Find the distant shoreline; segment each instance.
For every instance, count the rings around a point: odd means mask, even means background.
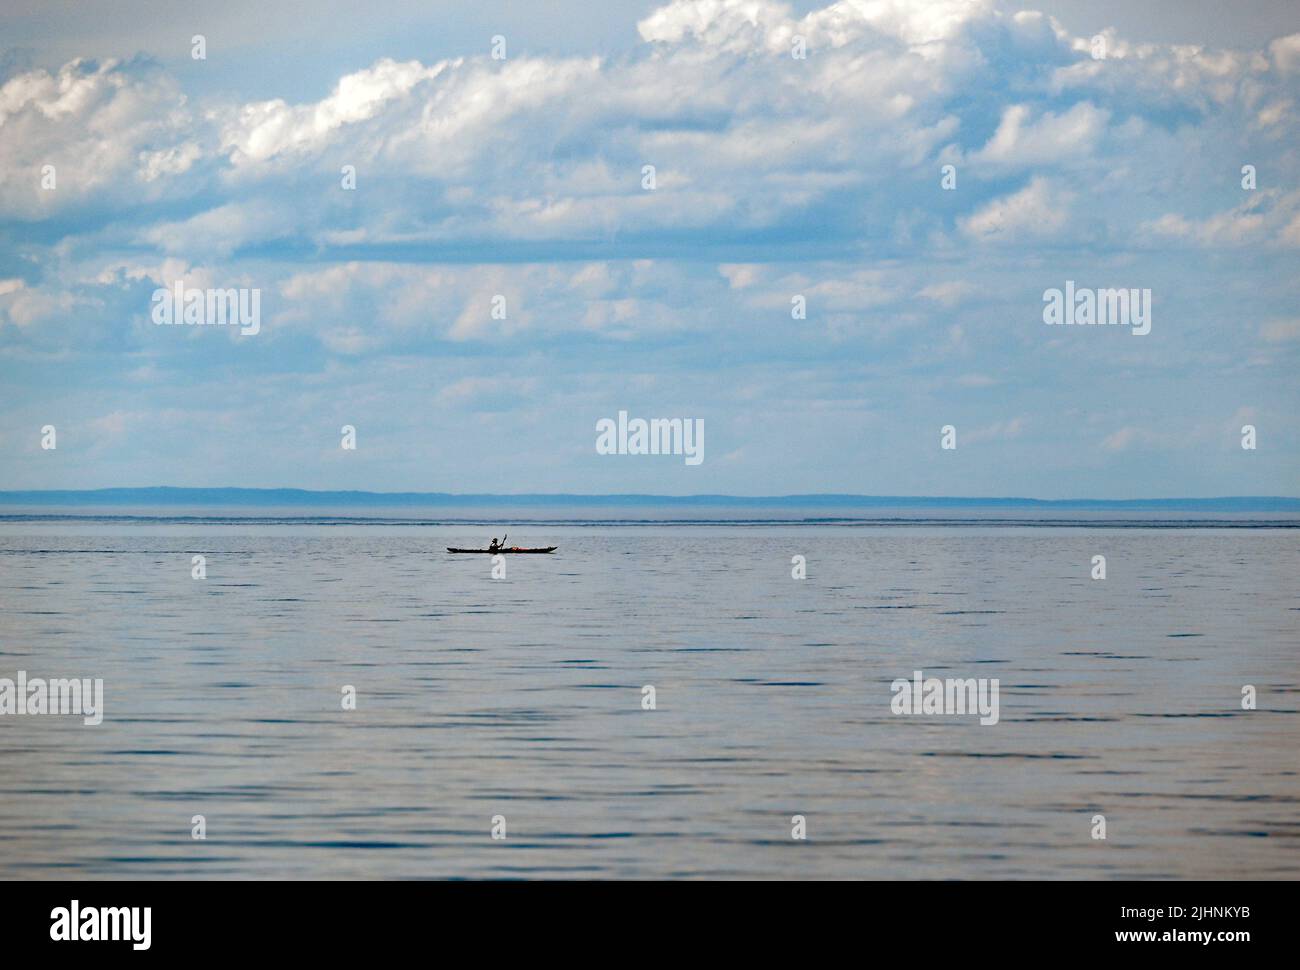
[[[147,488],[82,491],[0,492],[0,523],[73,523],[241,526],[466,526],[490,528],[505,522],[517,527],[672,526],[985,526],[1140,528],[1300,528],[1300,499],[1280,497],[1242,497],[1109,500],[840,495],[742,496],[708,495],[676,496],[640,495],[383,493],[273,489],[213,489]]]
[[[1231,496],[1204,498],[1072,499],[1041,499],[1018,497],[873,496],[848,494],[813,494],[770,496],[613,494],[607,495],[555,494],[471,494],[288,489],[143,487],[84,490],[0,490],[0,507],[112,507],[137,509],[164,507],[231,507],[363,509],[411,508],[507,509],[607,509],[611,508],[817,510],[1032,510],[1040,512],[1091,511],[1101,512],[1136,511],[1167,513],[1300,513],[1300,498],[1273,496]]]
[[[756,517],[564,518],[524,518],[504,508],[498,514],[460,517],[397,518],[367,515],[222,515],[112,514],[87,510],[81,514],[41,512],[11,514],[0,512],[0,528],[13,524],[218,527],[362,527],[495,529],[506,523],[506,528],[544,530],[596,528],[715,527],[740,528],[804,527],[843,528],[1004,528],[1121,530],[1234,529],[1241,530],[1300,529],[1300,515],[1282,518],[1259,513],[1244,513],[1232,518],[1213,515],[1151,515],[1139,518],[1100,513],[1092,517],[978,517],[949,515],[939,512],[930,516],[848,517]]]

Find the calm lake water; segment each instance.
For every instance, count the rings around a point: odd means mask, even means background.
[[[512,543],[560,546],[557,555],[507,558],[505,579],[492,579],[488,557],[446,555],[444,546],[485,546],[490,527],[11,522],[0,526],[0,677],[103,677],[106,717],[98,727],[71,716],[0,716],[0,878],[329,878],[510,877],[935,878],[1296,878],[1300,873],[1300,535],[1294,529],[748,526],[537,526],[510,529]],[[892,715],[890,683],[919,669],[938,677],[998,677],[1001,719]],[[1242,711],[1241,688],[1257,687],[1258,710]],[[1089,578],[1095,554],[1106,555],[1108,579]],[[207,840],[191,839],[191,817],[206,816]],[[807,840],[791,839],[793,814],[806,816]],[[194,554],[207,556],[207,579],[190,578]],[[356,686],[357,710],[342,710],[342,685]],[[1094,814],[1106,815],[1107,840],[1091,839]],[[642,710],[642,685],[655,685],[657,710]],[[793,555],[807,557],[807,579],[791,578]],[[494,815],[506,817],[506,839],[491,839]]]

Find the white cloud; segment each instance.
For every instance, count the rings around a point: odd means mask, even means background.
[[[131,198],[133,206],[157,198],[177,186],[164,176],[187,172],[197,156],[197,147],[189,138],[199,124],[173,79],[157,70],[127,69],[112,59],[98,64],[76,59],[55,72],[37,70],[17,75],[0,86],[0,212],[24,219],[38,219],[89,201],[100,203],[112,198]],[[53,166],[54,189],[44,187],[42,181],[46,166]]]
[[[1243,193],[1243,200],[1231,208],[1201,219],[1190,217],[1177,213],[1167,213],[1142,225],[1142,230],[1153,236],[1171,238],[1206,247],[1236,247],[1259,242],[1266,242],[1287,247],[1300,247],[1300,190],[1284,193],[1276,189],[1259,189]]]
[[[180,175],[188,171],[200,155],[200,148],[194,141],[188,141],[183,144],[156,151],[142,151],[139,155],[141,165],[139,175],[140,179],[145,182],[151,182],[166,176]]]
[[[1271,42],[1269,46],[1269,53],[1273,62],[1282,74],[1291,74],[1300,72],[1300,33],[1295,33],[1279,38]]]
[[[760,0],[673,0],[638,23],[638,31],[646,41],[675,45],[689,40],[725,50],[763,49],[788,52],[791,38],[796,34],[807,37],[812,45],[842,46],[869,33],[879,35],[919,47],[949,39],[970,22],[989,16],[995,5],[989,0],[929,0],[925,4],[907,0],[845,0],[796,20],[787,4]]]
[[[969,282],[956,280],[927,285],[918,292],[918,296],[928,299],[950,308],[958,305],[976,292],[976,288]]]
[[[372,67],[341,78],[331,95],[314,104],[291,106],[279,99],[245,105],[222,132],[222,150],[228,153],[236,166],[265,161],[286,153],[298,153],[319,149],[337,130],[372,118],[406,96],[418,82],[437,77],[448,67],[446,61],[427,67],[416,61],[400,63],[384,58]]]
[[[457,245],[461,240],[623,242],[670,234],[684,245],[720,232],[779,230],[804,238],[823,235],[812,221],[859,206],[859,217],[827,228],[844,240],[883,239],[905,246],[957,231],[980,242],[1088,232],[1092,223],[1064,215],[1071,194],[1085,197],[1122,231],[1144,221],[1178,234],[1196,186],[1153,193],[1169,158],[1185,158],[1203,174],[1247,154],[1250,129],[1272,143],[1291,127],[1297,93],[1294,38],[1279,38],[1265,53],[1128,43],[1109,31],[1107,61],[1093,61],[1088,43],[1044,15],[987,0],[843,0],[802,16],[775,0],[672,0],[638,23],[644,49],[629,57],[463,57],[430,63],[384,59],[345,75],[320,100],[190,103],[171,76],[133,64],[73,62],[57,72],[30,71],[0,86],[0,212],[35,219],[88,198],[130,224],[145,201],[205,194],[206,211],[175,207],[130,235],[163,252],[185,252],[192,241],[216,256],[280,237],[322,246]],[[1035,182],[1002,199],[990,198],[990,176],[1049,165],[1062,168],[1069,178]],[[961,162],[961,189],[941,202],[932,193],[939,158]],[[33,175],[46,160],[59,163],[59,191],[38,192]],[[356,165],[360,189],[350,197],[338,186],[342,164]],[[640,187],[641,165],[657,166],[658,188],[648,193]],[[809,41],[806,61],[789,56],[796,34]],[[1167,213],[1149,211],[1154,197],[1169,202]],[[1178,128],[1168,128],[1167,115],[1182,112]]]
[[[1012,105],[1004,110],[998,129],[983,148],[973,156],[972,162],[979,165],[994,163],[1019,166],[1039,165],[1063,161],[1073,161],[1091,155],[1110,116],[1107,112],[1084,100],[1060,115],[1047,110],[1035,118],[1033,108],[1024,104]]]
[[[289,206],[266,201],[231,203],[214,208],[179,222],[163,223],[148,227],[140,232],[140,239],[150,244],[159,251],[171,254],[200,254],[228,255],[241,246],[254,242],[266,242],[292,233],[296,215]]]
[[[1074,193],[1042,177],[1034,177],[1024,189],[994,201],[970,216],[957,220],[962,232],[971,238],[983,241],[1007,241],[1030,237],[1049,236],[1058,232],[1067,224]]]
[[[760,267],[752,264],[726,264],[719,266],[719,272],[726,278],[731,289],[736,290],[746,289],[760,280]]]

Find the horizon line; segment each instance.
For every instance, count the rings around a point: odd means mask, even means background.
[[[525,504],[600,504],[741,505],[773,504],[852,505],[957,505],[971,507],[986,505],[1130,507],[1144,505],[1170,507],[1232,507],[1257,511],[1268,509],[1300,511],[1300,497],[1262,495],[1194,497],[1184,496],[1110,499],[1085,497],[1048,499],[1017,496],[872,495],[856,493],[791,493],[779,495],[734,495],[722,493],[695,493],[679,495],[634,492],[618,493],[533,492],[521,493],[469,493],[402,491],[389,492],[358,489],[307,489],[295,487],[194,486],[118,486],[89,489],[0,489],[0,505],[107,504],[115,500],[123,505],[150,502],[203,505],[222,504],[271,504],[273,499],[285,504],[320,504],[324,502],[395,504],[454,504],[515,502]]]

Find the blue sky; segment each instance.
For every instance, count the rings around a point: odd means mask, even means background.
[[[0,79],[0,489],[234,485],[478,492],[849,493],[1113,498],[1300,493],[1300,308],[1299,13],[1289,4],[1242,4],[1231,19],[1211,5],[958,2],[773,3],[766,0],[680,0],[666,4],[367,4],[325,4],[307,19],[296,8],[98,5],[83,13],[59,3],[6,5]],[[150,294],[175,284],[261,289],[262,332],[154,326]],[[1044,326],[1042,293],[1065,284],[1152,290],[1152,332]],[[705,419],[706,460],[597,455],[595,422],[618,414]],[[357,450],[339,448],[341,425],[357,427]],[[1257,426],[1258,449],[1240,448],[1241,425]],[[41,450],[41,427],[58,428],[58,449]],[[939,449],[945,424],[957,426],[957,450]],[[207,59],[190,57],[191,35],[205,35]],[[506,59],[489,57],[492,34],[506,37]],[[356,190],[340,187],[341,166],[356,166]],[[807,319],[791,319],[792,296],[806,297]],[[57,188],[41,189],[42,166],[55,166]],[[807,59],[790,57],[792,37],[806,37]],[[941,188],[942,166],[956,167],[956,189]],[[642,188],[643,165],[657,167],[654,191]],[[506,319],[490,315],[496,294],[506,297]],[[1242,188],[1245,164],[1256,166],[1256,188]]]

